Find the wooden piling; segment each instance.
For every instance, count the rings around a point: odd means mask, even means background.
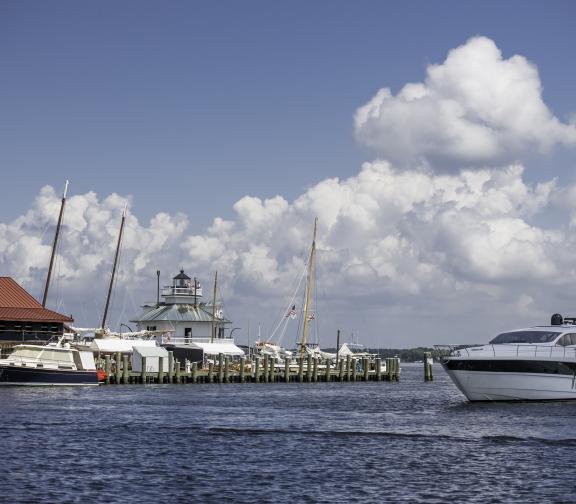
[[[174,379],[174,360],[173,353],[172,351],[168,351],[168,383],[173,383]]]
[[[307,360],[306,379],[309,384],[310,383],[312,379],[312,356],[313,355],[309,354],[307,356]]]
[[[124,385],[129,383],[129,365],[128,356],[126,353],[122,358],[122,377]]]
[[[209,383],[213,383],[214,379],[214,362],[210,362],[209,364],[208,373],[208,381]]]
[[[426,382],[431,381],[433,381],[432,366],[432,354],[429,352],[425,352],[424,355],[424,379]]]
[[[325,380],[326,382],[330,382],[331,380],[331,360],[328,358],[326,358],[326,362],[325,363],[326,367],[325,372]]]
[[[146,358],[147,357],[143,356],[141,358],[141,382],[142,384],[146,384],[147,380],[146,369]]]
[[[312,380],[313,382],[317,382],[318,380],[318,358],[315,357],[313,360],[313,373]]]
[[[266,353],[264,356],[263,373],[263,379],[264,383],[268,383],[269,379],[269,357]]]
[[[191,367],[191,380],[193,384],[197,383],[198,379],[198,363],[196,362],[192,362]]]
[[[304,357],[300,356],[298,358],[298,367],[299,365],[298,372],[298,379],[299,383],[302,383],[303,381],[303,358]]]
[[[381,358],[379,357],[378,356],[375,360],[375,370],[376,374],[375,379],[377,381],[381,381],[382,376],[381,375]]]
[[[352,360],[351,358],[352,376],[352,381],[355,382],[357,381],[357,359],[353,358]]]
[[[369,374],[370,362],[369,358],[365,357],[364,359],[363,357],[363,380],[366,382],[368,382],[369,378]]]
[[[350,381],[351,379],[351,359],[350,355],[347,355],[346,358],[346,381]]]
[[[178,359],[175,359],[175,383],[180,384],[181,382],[181,376],[180,363]]]
[[[239,380],[240,383],[244,383],[245,379],[245,358],[243,355],[240,360]]]
[[[115,382],[116,384],[120,384],[122,373],[120,364],[122,359],[121,354],[121,352],[117,352],[115,355]]]
[[[254,371],[254,383],[259,383],[260,381],[260,371],[259,366],[260,368],[260,357],[256,356],[258,357],[255,357]]]
[[[277,368],[276,370],[277,358],[275,357],[272,358],[271,367],[271,375],[270,380],[273,384],[276,381],[277,377]]]
[[[227,354],[224,358],[224,383],[229,383],[229,357]]]
[[[110,356],[106,354],[105,359],[105,369],[106,377],[105,382],[108,386],[111,382],[110,376],[111,374],[111,367]]]
[[[341,359],[338,363],[338,381],[341,382],[344,380],[344,370],[345,362],[342,360]]]
[[[291,382],[290,381],[290,364],[288,359],[286,358],[285,357],[284,366],[284,381],[287,383]]]
[[[164,381],[164,358],[159,356],[158,361],[158,372],[157,379],[159,384],[162,384]]]

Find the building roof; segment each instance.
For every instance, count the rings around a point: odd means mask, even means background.
[[[60,323],[73,322],[72,318],[47,309],[43,308],[41,304],[15,281],[9,277],[0,277],[0,320],[43,322],[51,322]]]
[[[181,269],[179,274],[172,279],[175,280],[190,280],[191,278],[185,274],[183,269]]]
[[[205,309],[205,305],[200,305],[195,308],[189,304],[171,304],[167,305],[161,305],[146,312],[136,319],[130,320],[133,322],[140,322],[168,321],[179,322],[212,322],[212,312]],[[232,323],[224,318],[216,318],[216,322],[227,324]]]

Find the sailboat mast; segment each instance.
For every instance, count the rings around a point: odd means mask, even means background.
[[[111,276],[105,306],[104,312],[101,325],[101,329],[104,330],[106,322],[111,295],[115,278],[118,260],[121,245],[126,215],[126,211],[127,205],[126,203],[123,211],[121,223],[114,260],[112,273]]]
[[[306,291],[306,297],[305,312],[304,316],[302,337],[300,345],[300,355],[303,356],[305,350],[305,346],[307,342],[309,309],[311,293],[311,287],[313,275],[316,246],[317,223],[318,219],[315,217],[312,245],[310,255]]]
[[[217,279],[218,275],[216,270],[215,275],[213,293],[212,319],[212,321],[211,342],[213,342],[215,337],[215,332],[216,326],[215,326],[216,304],[217,283]]]
[[[55,256],[62,223],[66,199],[69,182],[70,181],[66,180],[63,196],[61,202],[61,206],[55,235],[52,248],[48,272],[46,280],[45,287],[43,295],[42,305],[45,309],[49,288]]]

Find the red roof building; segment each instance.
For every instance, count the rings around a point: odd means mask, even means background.
[[[62,335],[65,323],[70,324],[74,322],[72,318],[45,308],[15,281],[9,277],[0,277],[0,342],[5,343],[21,342],[26,341],[48,340],[55,336]]]

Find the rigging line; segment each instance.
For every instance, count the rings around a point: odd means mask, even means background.
[[[272,332],[270,336],[272,338],[276,332],[276,331],[281,324],[286,314],[290,309],[294,302],[294,299],[296,295],[302,280],[301,276],[296,275],[293,281],[291,289],[287,292],[293,293],[291,298],[287,306],[281,305],[280,310],[281,310],[275,318],[278,321]]]
[[[301,274],[295,289],[293,289],[293,294],[289,302],[284,311],[281,315],[281,317],[279,321],[271,333],[270,338],[271,340],[275,336],[276,332],[282,324],[288,318],[286,315],[293,305],[299,289],[303,279],[307,270],[306,266]]]

